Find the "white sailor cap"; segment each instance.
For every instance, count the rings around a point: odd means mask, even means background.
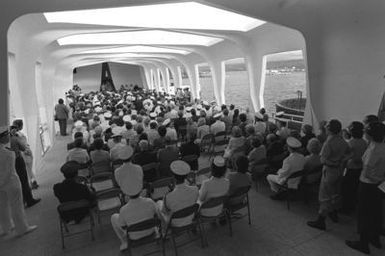
[[[285,113],[284,111],[279,111],[281,112],[278,112],[274,115],[277,117],[283,116]]]
[[[137,115],[137,110],[131,110],[131,114],[133,115]]]
[[[84,112],[85,114],[89,114],[90,110],[90,109],[87,108]]]
[[[124,122],[128,122],[131,121],[131,117],[129,115],[125,115],[124,117],[123,115],[123,120]]]
[[[225,159],[221,156],[216,156],[213,161],[213,164],[218,167],[222,167],[225,166]]]
[[[98,106],[98,107],[95,108],[95,112],[98,113],[102,112],[103,109],[102,108]]]
[[[199,110],[203,109],[202,108],[202,105],[200,104],[199,104],[195,107]]]
[[[286,141],[288,146],[292,148],[300,148],[302,146],[301,142],[297,139],[293,137],[288,137]]]
[[[109,112],[105,112],[107,113],[104,113],[104,117],[107,118],[111,118],[112,116],[113,115]]]
[[[77,121],[76,121],[74,125],[76,129],[77,127],[78,129],[83,127],[83,122],[79,120]]]
[[[156,116],[158,115],[154,112],[152,112],[148,115],[152,118],[158,117]]]
[[[163,121],[162,125],[165,126],[167,126],[169,123],[170,125],[171,119],[167,118],[167,119]]]
[[[132,147],[130,146],[126,146],[124,147],[120,150],[120,151],[118,155],[119,157],[119,159],[124,160],[128,159],[133,155],[133,151],[134,152]]]
[[[204,101],[202,103],[204,106],[208,106],[210,104],[206,101]]]
[[[212,117],[216,119],[222,117],[222,113],[221,112],[216,114]]]
[[[190,112],[192,109],[192,107],[187,107],[185,108],[186,112]]]
[[[189,171],[191,170],[189,165],[184,161],[180,160],[175,160],[170,164],[170,168],[173,173],[179,175],[186,175],[191,172]]]

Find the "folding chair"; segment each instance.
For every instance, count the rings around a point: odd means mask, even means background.
[[[149,197],[153,199],[155,201],[157,201],[161,199],[174,187],[175,183],[175,181],[173,177],[168,177],[166,178],[160,179],[153,182],[149,184]]]
[[[188,243],[189,242],[184,242],[184,243],[177,246],[175,238],[176,237],[188,232],[193,232],[197,230],[199,232],[199,236],[201,243],[202,249],[204,246],[204,239],[200,223],[198,217],[197,219],[197,215],[199,208],[199,204],[195,203],[194,205],[184,208],[173,213],[167,225],[165,238],[166,240],[167,236],[171,237],[172,245],[173,243],[174,251],[176,256],[178,255],[177,248],[184,245]],[[173,221],[176,220],[185,218],[192,215],[193,219],[192,219],[191,223],[183,226],[176,226],[172,225]],[[189,241],[190,242],[197,240],[198,239],[193,239]]]
[[[181,158],[181,160],[182,160],[189,164],[192,171],[193,170],[198,170],[199,166],[199,163],[197,164],[199,156],[197,155],[186,155]]]
[[[88,178],[90,176],[90,172],[89,163],[85,163],[83,164],[79,164],[78,176],[80,176]]]
[[[323,164],[312,170],[308,171],[304,170],[304,175],[300,184],[300,186],[299,190],[300,190],[304,200],[305,204],[308,204],[310,195],[312,192],[317,191],[318,193],[318,186],[320,182],[322,174],[322,172]]]
[[[214,143],[212,153],[210,157],[210,158],[215,156],[219,154],[221,154],[223,155],[227,146],[228,143],[226,137],[226,133],[225,131],[223,132],[219,132],[215,135],[214,139]]]
[[[201,224],[202,234],[205,234],[204,228],[204,224],[206,223],[210,223],[215,222],[218,220],[229,219],[229,215],[226,208],[225,207],[225,203],[227,200],[227,195],[223,196],[212,198],[202,204],[199,211],[199,220]],[[215,208],[220,207],[221,205],[222,209],[220,213],[214,216],[207,216],[202,214],[202,210]],[[230,237],[232,234],[232,230],[231,223],[232,222],[228,221],[229,225],[229,231]],[[205,244],[208,245],[208,242],[206,236],[204,236]]]
[[[290,210],[290,201],[293,194],[298,191],[298,189],[300,186],[300,180],[297,188],[290,188],[287,184],[291,181],[289,180],[297,179],[301,180],[304,175],[305,174],[303,170],[292,173],[289,177],[288,177],[286,181],[283,185],[277,184],[279,187],[280,191],[285,192],[286,192],[287,209]]]
[[[204,136],[203,137],[200,142],[200,148],[201,152],[206,152],[210,154],[211,154],[212,150],[213,150],[214,136],[213,134],[208,134]]]
[[[194,179],[194,184],[200,187],[203,181],[209,179],[211,176],[211,167],[201,168],[197,173],[196,171]]]
[[[251,172],[252,178],[255,182],[256,187],[256,191],[258,191],[260,186],[261,186],[266,179],[266,169],[268,165],[267,163],[267,159],[263,159],[256,163],[252,166],[251,167],[249,171]]]
[[[90,169],[91,173],[91,177],[92,176],[99,173],[112,172],[111,162],[109,160],[107,161],[101,161],[94,163],[92,163]]]
[[[146,164],[142,166],[142,168],[144,175],[144,180],[149,181],[155,180],[156,179],[160,177],[160,174],[158,169],[159,163],[155,162],[151,162],[153,163]],[[155,177],[152,177],[150,176],[154,176],[150,174],[155,174]]]
[[[246,187],[241,187],[239,188],[230,195],[229,194],[228,200],[226,204],[227,213],[229,214],[229,218],[230,236],[232,236],[232,223],[231,225],[232,219],[232,215],[240,210],[244,208],[248,208],[247,209],[248,222],[250,226],[251,224],[250,208],[249,201],[248,193],[249,191],[251,186],[244,186]],[[243,217],[245,216],[240,216]]]
[[[81,200],[77,201],[73,201],[60,204],[57,208],[58,214],[59,212],[60,227],[62,247],[62,249],[65,249],[65,245],[64,240],[67,236],[68,237],[76,235],[90,231],[92,241],[96,240],[95,239],[94,234],[94,227],[95,225],[93,215],[91,211],[91,207],[92,207],[89,201],[85,200]],[[83,230],[69,234],[69,229],[67,224],[70,219],[64,217],[65,215],[69,215],[78,213],[80,211],[88,211],[88,215],[90,219],[90,225],[89,229]],[[64,233],[68,233],[67,235]]]
[[[103,172],[105,173],[101,173],[91,176],[89,180],[90,186],[96,193],[97,194],[102,193],[100,192],[106,191],[112,189],[116,186],[113,180],[114,178],[111,172]]]
[[[147,244],[155,242],[158,244],[161,243],[161,247],[162,255],[164,256],[165,254],[165,250],[163,238],[161,232],[155,232],[149,235],[142,238],[136,240],[130,239],[129,232],[135,232],[144,231],[152,228],[160,230],[161,226],[161,221],[157,218],[155,217],[150,219],[139,222],[140,223],[133,224],[127,227],[125,227],[128,247],[128,255],[132,256],[132,248],[137,247],[141,245]]]
[[[105,191],[101,191],[101,192],[97,194],[97,202],[96,213],[98,217],[98,222],[100,225],[101,221],[101,213],[104,212],[116,210],[120,209],[122,206],[124,201],[123,199],[121,190],[117,188],[113,188]]]

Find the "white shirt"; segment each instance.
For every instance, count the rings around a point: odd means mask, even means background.
[[[222,132],[226,130],[225,123],[223,121],[217,120],[216,121],[216,122],[211,125],[210,128],[210,133],[214,135],[215,135],[219,132]]]
[[[184,208],[191,206],[196,203],[199,195],[197,186],[189,186],[184,183],[183,184],[179,184],[175,186],[174,190],[167,194],[164,199],[163,204],[162,213],[164,213],[165,217],[168,221],[172,214],[173,213]],[[192,215],[184,218],[179,219],[175,219],[172,224],[175,226],[183,226],[187,225],[191,223],[194,216]]]
[[[90,159],[87,150],[80,148],[72,148],[68,153],[66,161],[75,161],[79,163],[80,164],[84,164],[88,162]]]
[[[277,180],[280,185],[284,184],[289,176],[295,172],[303,170],[306,159],[305,158],[302,154],[295,152],[291,153],[288,157],[284,159],[282,168],[278,170],[277,175],[278,175],[278,179]],[[290,183],[288,183],[288,187],[291,188],[297,188],[301,179],[302,178],[297,178],[295,179],[290,179]]]
[[[119,159],[119,154],[122,150],[123,148],[127,147],[127,145],[121,142],[116,144],[110,149],[110,156],[112,161]]]
[[[116,181],[120,187],[129,186],[130,182],[134,180],[138,182],[143,182],[143,171],[141,166],[130,163],[132,162],[127,162],[115,170],[115,173],[114,173]]]
[[[176,141],[178,139],[176,131],[174,128],[167,127],[166,137],[169,137],[172,141]]]
[[[199,191],[199,202],[202,203],[207,201],[212,198],[226,195],[228,193],[229,187],[229,183],[228,179],[222,178],[211,177],[211,178],[202,182],[202,185]],[[223,206],[219,206],[213,208],[201,210],[201,214],[205,216],[215,216],[219,214],[222,210]]]
[[[119,219],[119,223],[122,227],[125,226],[129,226],[151,218],[156,215],[156,204],[152,199],[139,197],[135,199],[130,199],[127,204],[123,206],[120,210]],[[155,231],[153,228],[146,230],[137,232],[133,232],[129,233],[130,238],[134,240],[135,239],[139,239],[143,237],[147,236],[151,234]]]

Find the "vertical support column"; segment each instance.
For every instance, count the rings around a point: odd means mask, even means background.
[[[8,82],[9,84],[8,77],[8,59],[7,52],[8,54],[7,45],[7,32],[5,28],[5,26],[1,26],[0,31],[0,126],[10,125],[9,124],[9,89]]]
[[[214,62],[209,62],[209,63],[211,70],[213,80],[214,92],[215,97],[218,105],[219,104],[220,105],[225,104],[225,93],[224,95],[225,89],[225,62],[223,61],[212,61]]]
[[[165,74],[166,88],[166,92],[169,93],[170,91],[170,77],[169,70],[166,66],[165,70]]]
[[[158,92],[161,91],[162,83],[161,85],[160,69],[158,68],[156,68],[156,76],[155,74],[156,82],[156,87]]]
[[[195,68],[193,64],[188,63],[184,63],[185,65],[186,71],[188,75],[190,83],[190,89],[192,97],[192,101],[196,99],[198,97],[197,92],[197,81],[195,73]]]
[[[176,88],[181,88],[183,84],[183,81],[181,67],[179,66],[177,66],[177,72],[176,76],[179,83],[176,84]]]
[[[139,66],[140,74],[142,81],[142,85],[144,89],[148,89],[149,87],[148,83],[147,82],[146,74],[145,70],[143,66]]]
[[[248,76],[250,88],[250,95],[254,111],[258,111],[260,108],[264,107],[264,100],[263,98],[265,82],[266,64],[266,57],[261,53],[254,53],[256,54],[249,55],[245,57],[245,62],[248,73]]]
[[[196,86],[197,98],[200,99],[201,97],[201,92],[200,94],[201,88],[200,82],[199,71],[199,65],[195,65],[194,68],[195,77],[196,81]]]

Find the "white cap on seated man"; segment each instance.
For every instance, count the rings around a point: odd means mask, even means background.
[[[111,216],[111,223],[116,234],[121,242],[120,250],[122,251],[128,248],[126,232],[122,227],[129,226],[153,218],[157,214],[157,210],[155,202],[149,198],[144,198],[140,196],[143,186],[143,182],[142,178],[136,177],[132,177],[128,179],[121,180],[119,184],[121,189],[129,198],[128,202],[121,208],[119,213],[120,214],[116,213]],[[135,232],[131,232],[128,234],[131,240],[136,240],[152,234],[157,235],[158,230],[151,228],[146,230]],[[127,150],[126,155],[130,158],[132,154]]]
[[[165,195],[164,199],[157,202],[161,217],[164,225],[161,227],[166,228],[166,226],[170,220],[172,213],[187,207],[194,205],[197,201],[199,193],[197,186],[190,186],[186,184],[186,179],[191,170],[190,166],[185,161],[179,160],[175,160],[170,164],[170,168],[173,174],[176,181],[176,186],[172,191]],[[172,225],[178,227],[187,225],[191,223],[193,219],[193,215],[184,218],[176,219],[172,221]]]

